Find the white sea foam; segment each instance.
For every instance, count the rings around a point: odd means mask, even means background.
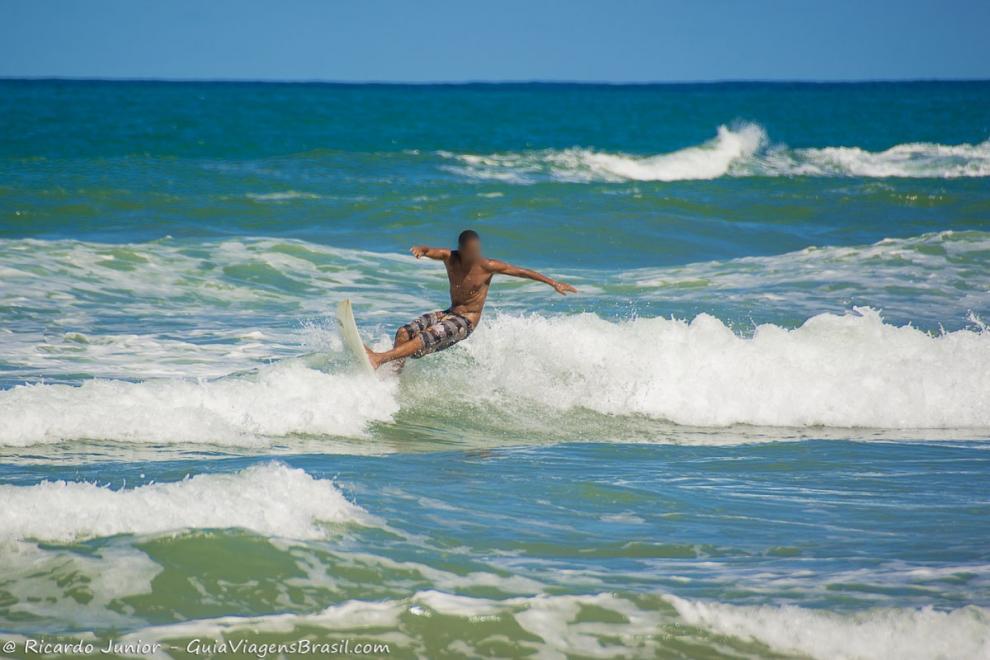
[[[913,143],[896,145],[883,151],[872,152],[856,147],[834,147],[787,150],[782,148],[769,151],[763,164],[767,172],[795,176],[847,176],[881,178],[890,177],[916,178],[921,177],[939,178],[984,177],[990,176],[990,140],[977,144],[946,145],[931,143]]]
[[[236,638],[248,631],[259,633],[288,633],[301,630],[346,631],[385,629],[387,633],[376,633],[375,639],[390,642],[419,656],[432,657],[442,650],[465,656],[479,655],[472,627],[498,618],[507,620],[527,633],[525,638],[513,640],[525,653],[544,658],[560,658],[572,656],[603,658],[627,656],[636,652],[644,656],[660,648],[657,625],[661,621],[659,613],[640,610],[632,602],[607,594],[580,596],[565,595],[528,597],[499,600],[464,596],[427,589],[405,599],[374,602],[351,600],[312,614],[293,614],[253,617],[225,617],[146,628],[130,634],[127,638],[165,640],[195,637]],[[451,647],[437,648],[421,630],[435,614],[461,619],[466,634]],[[614,620],[604,621],[588,617],[586,608],[607,611]]]
[[[691,322],[651,317],[616,323],[588,314],[564,317],[506,316],[487,320],[463,347],[475,364],[469,368],[442,371],[446,389],[466,401],[497,402],[505,408],[524,403],[558,410],[585,409],[613,415],[640,415],[692,426],[724,426],[739,424],[779,427],[975,428],[990,429],[990,332],[965,330],[937,335],[884,323],[879,314],[867,309],[855,314],[815,316],[793,331],[771,324],[759,325],[750,337],[737,334],[716,318],[702,313]]]
[[[767,647],[777,653],[796,654],[813,658],[851,660],[966,658],[986,658],[990,647],[990,611],[971,606],[944,613],[928,609],[886,609],[844,614],[786,606],[736,606],[687,600],[671,596],[637,602],[611,594],[535,596],[495,600],[428,590],[415,593],[408,599],[371,602],[353,599],[315,613],[249,617],[225,617],[146,628],[130,633],[126,639],[238,638],[248,633],[289,633],[318,630],[317,639],[347,631],[382,629],[390,631],[380,638],[423,656],[438,652],[422,632],[434,614],[461,619],[462,634],[453,649],[463,656],[479,655],[478,641],[492,639],[476,628],[500,619],[525,631],[526,637],[514,640],[520,651],[544,658],[654,656],[678,643],[708,654],[748,657]],[[712,631],[723,637],[712,640]]]
[[[258,201],[280,202],[301,199],[319,199],[320,195],[312,193],[289,190],[288,191],[264,193],[248,193],[246,196],[250,199]]]
[[[447,169],[472,178],[497,180],[512,183],[531,183],[545,178],[576,182],[601,181],[675,181],[719,178],[723,176],[821,176],[883,178],[888,177],[914,177],[947,178],[990,176],[990,140],[977,144],[946,145],[931,143],[898,144],[882,151],[870,151],[854,146],[837,146],[793,149],[771,143],[764,129],[757,124],[745,123],[730,127],[719,126],[715,137],[704,143],[666,153],[651,155],[603,152],[588,148],[552,149],[482,155],[441,152],[440,157],[457,162]]]
[[[5,634],[18,628],[15,622],[30,621],[36,625],[48,625],[59,630],[115,627],[121,629],[142,625],[131,609],[117,606],[124,599],[152,593],[154,579],[163,569],[145,553],[129,544],[108,543],[84,552],[62,552],[30,542],[13,541],[4,533],[0,547],[3,564],[3,588],[8,597],[5,607]],[[11,513],[5,510],[0,516],[4,521]]]
[[[323,538],[326,530],[319,523],[361,522],[371,518],[361,508],[349,502],[330,481],[315,479],[302,470],[275,463],[250,467],[235,474],[202,474],[176,482],[154,484],[116,490],[93,483],[56,481],[27,486],[0,485],[0,539],[21,540],[66,541],[123,534],[148,535],[191,529],[218,528],[240,528],[271,536],[300,539]]]
[[[740,606],[687,600],[667,595],[668,600],[687,623],[737,638],[756,640],[779,652],[801,654],[826,660],[899,658],[905,660],[925,660],[937,658],[990,658],[990,613],[987,609],[971,606],[947,612],[931,609],[878,609],[852,614],[844,614],[786,606]]]
[[[133,442],[172,443],[205,443],[245,446],[267,443],[266,438],[296,434],[360,436],[371,421],[388,421],[399,408],[395,381],[350,373],[325,373],[292,361],[260,369],[257,373],[201,382],[175,379],[132,382],[113,380],[89,380],[80,386],[35,384],[0,391],[0,445],[22,446],[74,439],[94,439]]]

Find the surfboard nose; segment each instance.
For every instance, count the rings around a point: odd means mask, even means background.
[[[352,304],[349,299],[343,299],[336,305],[336,317],[343,344],[363,371],[367,373],[374,373],[375,370],[367,354],[365,346],[361,339],[353,313]]]

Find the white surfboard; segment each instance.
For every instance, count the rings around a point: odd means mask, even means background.
[[[351,302],[348,298],[337,303],[336,316],[340,333],[345,346],[363,371],[367,373],[374,373],[374,369],[367,355],[362,341],[359,334],[353,314]]]

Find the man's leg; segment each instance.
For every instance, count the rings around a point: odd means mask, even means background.
[[[405,325],[396,332],[393,344],[393,349],[397,348],[406,342],[410,341],[411,337],[409,330]],[[404,357],[396,360],[393,366],[396,373],[401,373],[404,367],[405,361]]]
[[[396,348],[400,345],[410,340],[410,334],[407,328],[404,326],[397,330],[395,336],[393,344],[393,348]]]
[[[424,347],[423,341],[420,335],[417,335],[398,345],[388,351],[377,353],[366,347],[365,347],[370,361],[376,369],[385,363],[397,360],[402,360],[412,355]]]
[[[444,350],[466,338],[471,334],[473,327],[469,320],[462,316],[454,314],[435,313],[436,322],[411,335],[407,334],[408,340],[400,343],[400,332],[396,337],[396,344],[392,350],[380,353],[376,353],[367,348],[369,358],[376,369],[385,362],[402,360],[411,356],[420,357],[427,354]],[[405,330],[413,326],[404,326]]]
[[[431,312],[419,316],[397,330],[395,336],[392,350],[379,353],[373,351],[365,346],[366,351],[375,369],[386,362],[397,361],[396,372],[401,372],[405,362],[405,358],[423,347],[422,341],[418,339],[418,335],[442,316],[442,312]],[[400,348],[410,343],[414,346],[409,353],[396,353]]]

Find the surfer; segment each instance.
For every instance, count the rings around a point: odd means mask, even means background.
[[[427,313],[402,326],[396,333],[392,350],[377,353],[366,347],[369,360],[376,369],[384,363],[409,357],[416,358],[445,349],[468,337],[478,325],[493,277],[497,274],[529,279],[547,284],[561,295],[577,292],[573,286],[552,279],[538,272],[482,256],[480,236],[469,228],[459,234],[457,250],[416,245],[410,251],[418,259],[424,257],[444,262],[450,286],[451,305],[446,310]]]

